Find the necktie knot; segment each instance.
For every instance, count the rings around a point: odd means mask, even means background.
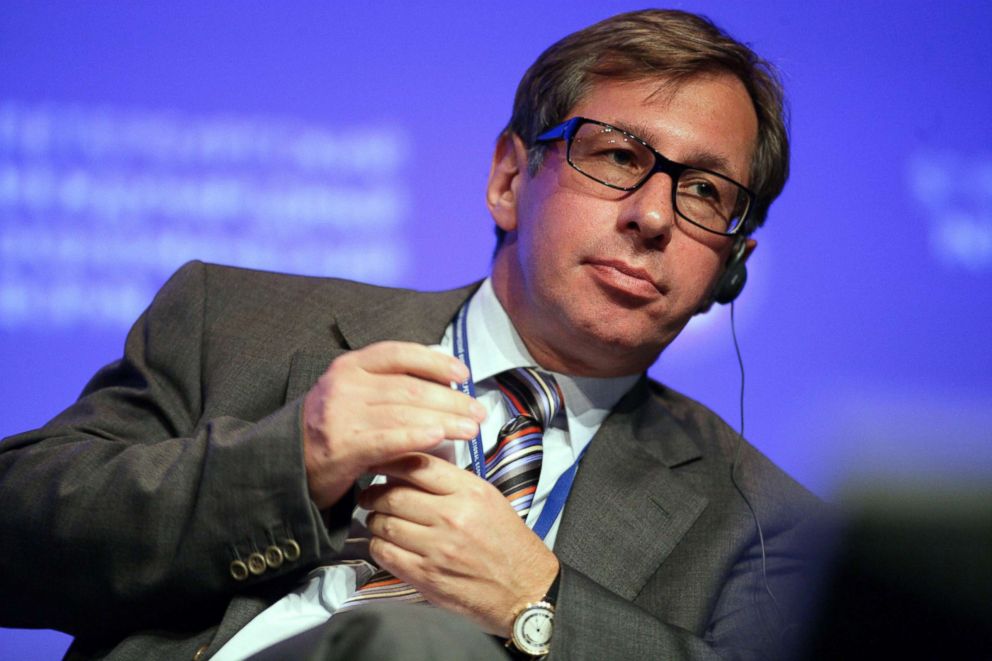
[[[542,428],[547,428],[562,406],[563,398],[560,388],[553,376],[530,367],[512,369],[496,375],[496,380],[512,419],[519,416],[524,416],[534,419]]]

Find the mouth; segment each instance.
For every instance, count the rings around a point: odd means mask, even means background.
[[[633,266],[620,260],[589,260],[586,265],[590,266],[598,281],[609,289],[627,296],[642,299],[650,299],[666,293],[663,287],[657,284],[650,274],[642,268]]]

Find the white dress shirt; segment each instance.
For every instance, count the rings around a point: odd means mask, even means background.
[[[234,636],[213,658],[219,661],[241,659],[303,631],[326,622],[369,576],[373,568],[352,564],[319,567],[310,572],[299,586],[260,614]],[[556,481],[577,460],[615,404],[638,379],[638,375],[610,378],[573,377],[554,373],[563,394],[565,413],[560,412],[544,432],[541,474],[527,520],[529,528],[535,524]],[[536,365],[494,292],[490,280],[486,279],[470,301],[467,319],[469,354],[477,399],[487,409],[488,415],[480,427],[486,453],[495,444],[499,429],[508,421],[509,415],[493,377],[506,370]],[[444,440],[432,453],[465,468],[471,464],[468,442]],[[452,355],[453,327],[450,323],[438,349]],[[544,541],[549,548],[553,548],[561,518],[560,512]],[[363,521],[368,512],[357,507],[353,516]]]

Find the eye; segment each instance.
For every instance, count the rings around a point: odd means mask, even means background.
[[[608,160],[614,165],[626,168],[632,167],[636,167],[638,159],[636,153],[627,149],[615,148],[617,149],[606,150],[602,153],[602,157]]]
[[[711,182],[705,181],[697,181],[690,184],[686,192],[702,199],[718,200],[720,196],[719,191]]]
[[[631,170],[638,170],[644,167],[646,160],[639,145],[630,141],[627,137],[608,128],[598,133],[582,135],[577,138],[573,147],[573,154],[596,164],[596,167],[608,167],[612,169]]]
[[[679,181],[679,194],[685,196],[689,196],[700,201],[712,203],[720,203],[722,196],[721,187],[715,182],[699,174],[688,170]]]

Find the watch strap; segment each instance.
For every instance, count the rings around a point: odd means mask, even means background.
[[[542,601],[549,603],[553,606],[557,606],[557,600],[562,572],[561,565],[559,562],[559,567],[554,579],[545,596]]]

